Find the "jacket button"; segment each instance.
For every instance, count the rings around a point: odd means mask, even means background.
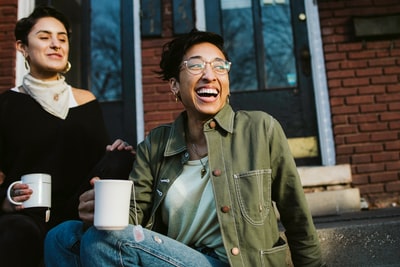
[[[221,171],[220,169],[217,169],[213,171],[213,175],[216,176],[220,176],[222,172]]]
[[[228,213],[230,211],[230,207],[228,206],[223,206],[221,209],[222,212],[224,213]]]
[[[209,124],[210,128],[215,129],[216,125],[216,122],[215,121],[211,121]]]
[[[231,254],[234,255],[234,256],[239,255],[240,251],[239,248],[235,247],[231,249]]]

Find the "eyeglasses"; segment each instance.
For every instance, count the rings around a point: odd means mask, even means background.
[[[214,72],[218,74],[227,74],[229,71],[231,66],[231,62],[224,60],[220,58],[217,58],[210,62],[207,62],[200,58],[194,57],[187,60],[186,60],[182,63],[190,73],[195,75],[200,74],[205,70],[207,64],[210,64],[211,67]]]

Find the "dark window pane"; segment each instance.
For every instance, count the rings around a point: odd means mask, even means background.
[[[262,11],[263,34],[266,58],[265,63],[265,67],[267,80],[266,88],[273,88],[290,87],[296,85],[296,71],[293,42],[293,38],[289,0],[264,0]]]
[[[242,0],[238,1],[226,0],[221,0],[221,4],[223,25],[223,34],[227,52],[232,62],[232,65],[230,73],[230,87],[231,91],[256,90],[258,86],[257,84],[255,59],[256,53],[254,43],[253,18],[252,17],[251,0]]]
[[[120,100],[122,92],[121,77],[121,34],[120,27],[121,23],[120,18],[120,1],[98,0],[91,2],[91,38],[90,42],[91,60],[91,84],[90,89],[100,101],[111,101]]]
[[[252,4],[258,1],[246,0],[221,0],[223,34],[226,46],[232,65],[230,76],[231,88],[232,91],[244,91],[283,88],[293,87],[297,85],[296,64],[294,54],[294,47],[290,6],[290,0],[266,0],[260,1],[261,11],[262,32],[254,32],[254,16]],[[262,60],[263,71],[265,78],[265,84],[258,84],[257,79],[257,70],[256,59]],[[257,50],[255,43],[255,34],[262,37],[263,44],[259,49],[264,49],[264,51]]]

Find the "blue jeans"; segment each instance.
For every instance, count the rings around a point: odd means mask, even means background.
[[[83,233],[82,227],[82,223],[78,221],[68,221],[52,229],[48,234],[45,241],[45,264],[49,267],[57,266],[61,267],[86,266],[148,266],[167,267],[176,266],[185,267],[227,267],[230,265],[212,257],[204,254],[188,246],[170,238],[150,230],[144,229],[144,241],[136,242],[133,236],[133,225],[130,225],[122,231],[102,231],[92,227]]]

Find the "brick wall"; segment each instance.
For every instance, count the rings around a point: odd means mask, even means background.
[[[163,22],[162,37],[152,38],[146,38],[142,39],[142,50],[143,96],[144,112],[145,130],[146,134],[156,126],[173,121],[183,109],[183,107],[180,102],[176,103],[171,91],[167,82],[160,79],[154,72],[159,70],[159,62],[162,50],[162,45],[173,38],[172,19],[172,8],[170,0],[163,0],[162,20]]]
[[[15,24],[17,20],[17,6],[18,0],[0,0],[0,16],[1,20],[0,25],[0,93],[6,90],[15,86],[15,59],[16,55],[15,44],[14,30]]]
[[[337,157],[337,164],[350,163],[352,167],[353,180],[354,186],[358,187],[362,196],[366,197],[374,206],[382,207],[395,203],[399,204],[400,188],[400,73],[400,37],[384,37],[377,40],[357,40],[354,35],[352,16],[374,16],[400,13],[400,2],[396,0],[345,0],[327,1],[318,1],[321,28],[326,65]]]

